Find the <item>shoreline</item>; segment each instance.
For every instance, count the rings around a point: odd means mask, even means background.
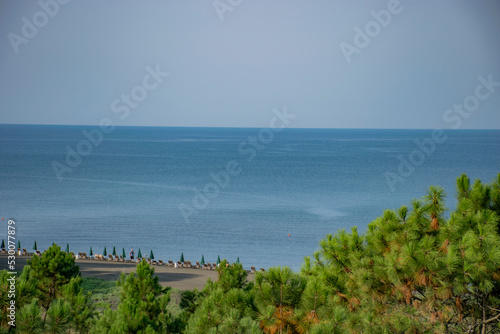
[[[161,266],[151,266],[155,269],[155,274],[159,279],[159,283],[163,286],[168,286],[182,291],[196,289],[201,290],[206,284],[209,277],[212,281],[217,280],[218,276],[217,271],[188,268],[180,268]],[[81,277],[89,277],[98,278],[110,281],[116,281],[122,273],[128,274],[136,271],[137,263],[76,259],[75,262],[80,268]],[[22,256],[16,255],[16,270],[19,274],[32,256]],[[8,270],[7,259],[7,255],[0,255],[0,270],[4,269]],[[248,279],[253,279],[253,274],[249,273]]]

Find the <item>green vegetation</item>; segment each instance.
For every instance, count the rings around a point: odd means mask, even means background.
[[[122,274],[117,283],[121,289],[120,296],[120,302],[116,310],[107,310],[97,319],[95,328],[93,332],[98,333],[157,333],[170,332],[175,329],[175,322],[168,308],[170,300],[169,288],[162,288],[158,282],[158,277],[154,275],[154,269],[144,260],[137,265],[137,273],[132,273],[128,275]]]
[[[209,281],[201,293],[189,297],[194,300],[189,303],[182,303],[188,305],[184,310],[191,316],[183,318],[187,320],[186,333],[260,333],[258,324],[255,320],[258,316],[252,289],[254,284],[246,282],[247,273],[243,268],[241,264],[235,264],[228,266],[227,260],[222,260],[219,266],[219,277],[217,282]]]
[[[109,307],[112,309],[116,309],[120,299],[120,290],[117,286],[116,282],[95,278],[88,277],[86,278],[82,278],[82,289],[86,292],[90,293],[92,302],[95,306],[97,311],[101,311]]]
[[[362,236],[354,226],[350,233],[340,229],[335,235],[328,235],[320,242],[318,252],[306,258],[299,273],[295,273],[287,267],[277,267],[255,274],[253,282],[247,279],[248,274],[239,263],[229,264],[224,260],[220,263],[218,281],[208,281],[204,289],[177,293],[174,302],[170,299],[170,289],[160,286],[152,268],[144,261],[138,264],[136,273],[122,276],[115,284],[95,279],[81,279],[73,259],[54,244],[41,258],[34,257],[17,280],[17,333],[408,333],[500,333],[500,175],[489,185],[476,180],[472,185],[465,174],[457,179],[457,208],[446,217],[443,189],[431,185],[425,197],[395,211],[389,210],[369,224],[367,232]],[[0,275],[0,333],[9,329],[6,316],[8,277],[4,270]]]
[[[24,268],[22,273],[17,279],[16,306],[17,310],[16,329],[18,333],[65,333],[70,328],[77,333],[87,333],[92,324],[92,320],[95,311],[89,293],[85,293],[81,287],[82,280],[79,276],[79,269],[73,257],[60,249],[58,245],[53,245],[40,257],[34,256]],[[9,329],[6,309],[10,299],[7,294],[7,271],[1,271],[0,276],[0,289],[2,316],[0,323],[1,329]]]

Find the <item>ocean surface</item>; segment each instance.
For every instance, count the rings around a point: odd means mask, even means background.
[[[152,250],[156,259],[178,261],[182,251],[186,260],[199,261],[203,254],[206,261],[215,262],[218,256],[234,262],[238,257],[245,267],[289,266],[298,271],[304,258],[318,249],[318,242],[327,234],[357,226],[360,232],[386,209],[395,209],[425,195],[429,185],[440,185],[446,190],[448,208],[455,208],[455,180],[462,172],[489,183],[500,171],[500,130],[446,130],[437,142],[432,140],[432,130],[289,129],[274,133],[268,129],[240,128],[117,127],[109,133],[103,133],[95,126],[0,125],[0,214],[3,218],[0,239],[6,239],[6,220],[14,218],[22,248],[32,249],[35,239],[39,249],[46,249],[54,242],[75,252],[88,252],[91,245],[95,253],[102,254],[105,246],[109,254],[115,246],[118,253],[134,248],[145,256]],[[427,143],[421,150],[414,140]]]

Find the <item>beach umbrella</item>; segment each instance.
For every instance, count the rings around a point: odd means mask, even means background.
[[[19,239],[18,243],[18,247],[16,248],[21,249],[21,244]]]
[[[65,252],[66,250],[66,253],[69,253],[69,244],[68,242]]]
[[[36,241],[34,241],[33,250],[37,251],[35,250],[37,250],[37,245]]]
[[[217,263],[216,261],[217,265],[219,265],[221,261],[220,262],[220,257],[218,254]]]
[[[184,262],[184,256],[182,251],[181,253],[180,262]]]
[[[116,256],[116,250],[114,245],[112,255],[115,256]]]
[[[91,248],[90,246],[90,249],[89,256],[93,256],[92,246]]]
[[[201,265],[202,265],[206,264],[205,263],[204,255],[202,255],[201,262],[200,261]]]
[[[1,248],[5,248],[5,244],[4,239],[2,239]]]
[[[107,252],[106,247],[105,245],[103,252],[103,256],[107,256]]]
[[[122,248],[122,257],[125,258],[126,258],[126,254],[124,248]]]
[[[238,256],[236,263],[239,264],[240,262],[240,260]]]
[[[149,257],[150,259],[154,259],[154,255],[152,250],[151,249]]]
[[[142,258],[142,254],[140,248],[139,248],[137,257],[140,258]]]

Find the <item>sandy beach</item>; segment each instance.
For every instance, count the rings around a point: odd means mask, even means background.
[[[164,286],[169,286],[176,289],[183,290],[202,289],[205,285],[208,279],[217,280],[217,272],[213,271],[187,268],[177,268],[161,266],[154,266],[155,272],[159,279],[160,284]],[[93,277],[111,281],[115,281],[119,278],[121,273],[129,273],[136,270],[136,264],[130,263],[78,259],[76,262],[79,266],[82,277]],[[16,271],[20,272],[26,264],[30,256],[16,256]],[[7,269],[7,255],[0,255],[0,270]],[[249,278],[254,275],[249,274]]]

